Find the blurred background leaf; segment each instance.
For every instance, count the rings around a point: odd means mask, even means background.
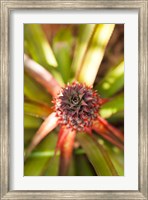
[[[44,119],[53,111],[48,105],[39,103],[31,102],[25,102],[24,105],[24,113],[32,116],[39,117]]]
[[[114,29],[115,24],[100,24],[94,26],[94,29],[88,43],[84,56],[78,69],[76,73],[76,77],[78,81],[87,83],[89,85],[93,85],[94,82],[99,68],[105,52],[106,46],[109,40]]]
[[[29,76],[27,75],[29,74],[24,73],[24,92],[25,98],[32,100],[36,102],[46,103],[47,104],[51,105],[51,100],[52,98],[50,94],[46,92],[46,90],[32,78]]]
[[[105,118],[110,118],[116,114],[117,116],[117,114],[122,112],[123,114],[124,108],[124,97],[123,93],[120,94],[114,97],[108,102],[106,103],[101,107],[99,112],[102,117]]]
[[[52,73],[52,74],[60,84],[63,84],[64,82],[62,77],[60,73],[57,68],[58,66],[58,64],[50,44],[49,43],[41,27],[39,24],[25,24],[24,27],[24,52],[28,55],[35,61],[46,68],[46,69]]]
[[[108,142],[105,140],[103,140],[100,136],[96,136],[98,137],[98,144],[99,142],[102,146],[103,144],[103,146],[108,153],[109,156],[115,168],[116,169],[119,176],[124,176],[124,155],[123,151],[116,147],[112,145]]]
[[[71,67],[72,57],[73,38],[73,36],[70,29],[68,27],[63,29],[62,29],[54,36],[53,43],[53,50],[55,54],[58,64],[60,74],[61,74],[64,81],[66,83],[68,82],[72,75]]]
[[[32,58],[40,64],[47,68],[48,69],[50,69],[51,65],[53,67],[57,67],[57,62],[50,45],[45,35],[40,26],[41,25],[35,24],[25,24],[24,27],[24,36],[25,44],[24,42],[25,48],[25,53],[32,56]]]
[[[104,148],[103,147],[103,146],[93,140],[88,134],[84,133],[78,133],[77,136],[78,141],[79,141],[87,155],[95,170],[97,174],[97,175],[106,176],[118,175],[115,169],[113,164]]]
[[[75,164],[76,172],[76,176],[95,176],[96,174],[91,164],[88,160],[86,156],[84,154],[82,155],[77,155],[76,153],[75,158],[76,162]]]
[[[79,26],[78,30],[79,32],[78,31],[78,36],[76,42],[77,42],[74,54],[74,56],[72,64],[72,68],[75,74],[79,69],[80,69],[82,61],[87,49],[89,42],[90,39],[93,33],[95,26],[95,24],[83,24]]]
[[[58,170],[56,166],[57,166],[56,164],[58,161],[58,157],[56,158],[55,159],[51,153],[50,157],[48,153],[48,156],[43,156],[45,152],[46,155],[46,151],[52,151],[53,153],[56,143],[57,139],[57,135],[53,132],[53,133],[47,136],[46,139],[43,140],[34,151],[34,155],[36,152],[40,152],[40,155],[39,153],[34,156],[30,156],[25,163],[24,174],[25,176],[29,175],[30,176],[36,176],[43,175],[47,173],[48,173],[49,169],[50,161],[52,164],[52,169],[50,166],[50,171],[51,169],[53,170],[49,172],[53,175],[57,175]]]
[[[41,124],[43,120],[40,119],[29,115],[27,115],[25,113],[24,118],[24,127],[27,128],[32,128],[30,129],[34,128],[38,128]]]
[[[123,60],[120,64],[115,67],[114,67],[110,70],[109,71],[96,87],[96,88],[99,92],[101,96],[105,98],[106,97],[110,97],[122,89],[124,85],[124,64]]]

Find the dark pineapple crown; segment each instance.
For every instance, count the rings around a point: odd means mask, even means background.
[[[64,87],[54,100],[56,116],[57,116],[59,120],[59,124],[67,126],[67,128],[71,128],[71,129],[79,131],[83,131],[84,129],[92,126],[92,122],[97,118],[98,114],[98,110],[100,106],[99,102],[100,98],[96,91],[93,91],[91,87],[86,86],[85,84],[82,84],[75,82],[70,85],[69,84]]]

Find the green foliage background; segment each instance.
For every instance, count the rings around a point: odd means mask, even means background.
[[[36,24],[24,24],[24,52],[32,59],[49,71],[61,86],[76,79],[81,82],[92,83],[102,98],[109,98],[109,101],[102,106],[100,110],[100,115],[113,125],[123,131],[124,131],[124,25],[116,25],[112,32],[103,24],[99,25],[95,24],[65,25],[54,25],[46,24],[42,25]],[[124,151],[115,146],[94,132],[94,138],[92,139],[89,135],[83,134],[77,134],[73,153],[69,170],[67,176],[81,176],[114,175],[114,168],[120,176],[124,175]],[[52,102],[51,104],[52,97],[42,85],[41,85],[25,71],[24,74],[24,153],[26,150],[38,128],[39,128],[43,121],[51,112]],[[46,137],[40,143],[31,153],[24,163],[24,176],[57,176],[59,167],[60,158],[60,153],[59,151],[55,157],[54,153],[58,136],[59,126]],[[111,160],[113,167],[108,163],[104,162],[105,153],[102,153],[102,147],[106,151]]]

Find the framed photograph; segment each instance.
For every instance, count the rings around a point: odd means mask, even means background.
[[[13,1],[1,0],[1,105],[1,199],[147,199],[147,110],[147,76],[147,48],[148,44],[147,31],[147,0],[139,1],[85,1]]]

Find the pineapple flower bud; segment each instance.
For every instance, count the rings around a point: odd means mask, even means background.
[[[73,130],[82,131],[86,128],[87,128],[91,127],[94,120],[97,119],[98,115],[98,110],[100,107],[100,98],[96,91],[92,91],[92,87],[89,87],[84,84],[82,84],[75,82],[70,85],[69,84],[63,88],[54,100],[54,108],[60,125],[64,125],[68,128],[70,128]]]

